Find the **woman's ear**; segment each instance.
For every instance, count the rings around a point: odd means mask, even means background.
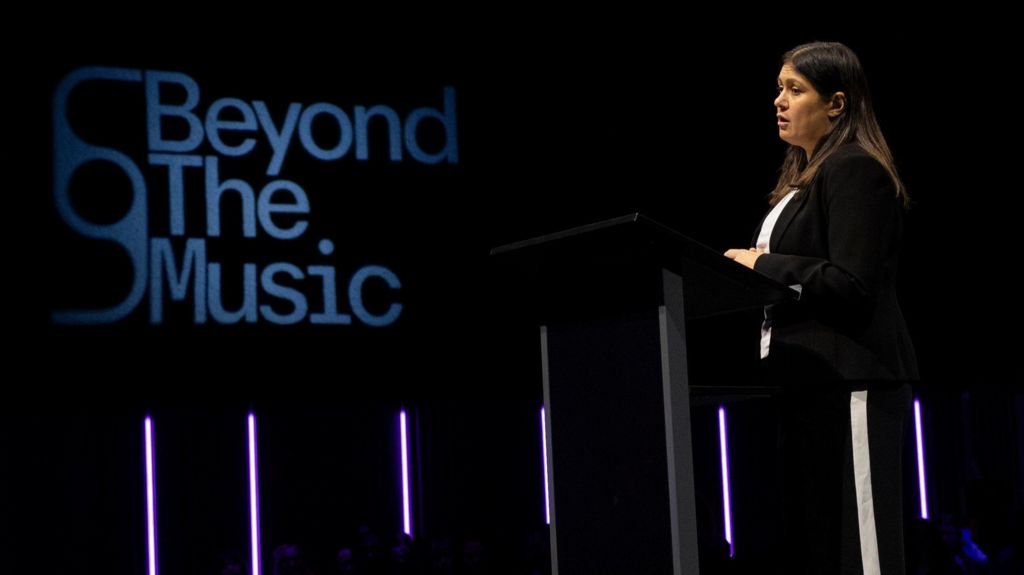
[[[830,100],[827,113],[830,118],[837,118],[845,111],[846,103],[846,97],[844,93],[840,91],[833,94]]]

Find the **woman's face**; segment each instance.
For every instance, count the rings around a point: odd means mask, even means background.
[[[832,129],[828,112],[832,107],[830,101],[824,99],[805,77],[789,64],[784,64],[781,69],[778,79],[778,95],[774,103],[777,110],[777,118],[780,138],[790,144],[804,148],[809,158],[818,142]]]

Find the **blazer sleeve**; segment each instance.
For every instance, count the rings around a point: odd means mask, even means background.
[[[798,284],[802,286],[801,299],[804,304],[825,307],[842,314],[871,312],[882,285],[887,267],[898,247],[900,208],[892,179],[880,163],[867,154],[857,154],[826,163],[818,175],[819,184],[813,192],[821,194],[818,214],[812,216],[822,218],[827,242],[823,250],[825,256],[776,253],[764,254],[756,260],[754,269],[787,285]],[[785,248],[795,252],[791,243]]]

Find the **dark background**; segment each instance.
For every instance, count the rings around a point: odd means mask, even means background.
[[[917,392],[934,405],[936,505],[951,513],[964,513],[967,483],[980,478],[1005,482],[1018,510],[1021,506],[1021,410],[1016,266],[1016,148],[1003,140],[1020,132],[1005,79],[1013,71],[999,15],[901,22],[857,21],[799,23],[784,14],[769,14],[753,33],[728,19],[604,16],[600,21],[464,14],[450,20],[436,14],[413,25],[390,25],[387,21],[263,18],[259,22],[156,18],[135,27],[87,20],[68,31],[42,33],[39,41],[61,49],[22,48],[32,54],[15,67],[17,81],[9,89],[13,143],[6,209],[9,391],[16,398],[0,407],[5,466],[5,538],[63,571],[126,573],[142,569],[141,417],[153,413],[158,431],[162,564],[165,573],[194,572],[219,550],[245,547],[244,414],[251,406],[261,417],[265,552],[284,540],[301,541],[325,556],[364,523],[389,538],[400,522],[394,449],[399,405],[415,412],[420,450],[418,530],[434,537],[484,533],[495,549],[517,549],[542,525],[538,418],[541,399],[534,330],[509,320],[489,283],[489,250],[496,245],[639,211],[716,249],[745,246],[762,212],[783,153],[774,122],[775,78],[783,51],[815,38],[844,41],[858,53],[871,81],[879,118],[915,206],[907,216],[900,296],[922,368]],[[457,88],[459,164],[390,163],[373,147],[370,161],[315,162],[294,144],[280,175],[300,181],[310,197],[313,224],[335,241],[339,274],[367,262],[387,265],[402,279],[403,314],[394,326],[194,326],[186,306],[170,307],[166,325],[149,326],[146,299],[133,316],[111,327],[59,327],[48,323],[49,311],[70,299],[116,297],[117,255],[70,234],[52,209],[51,97],[59,79],[82,64],[185,72],[201,85],[200,112],[220,96],[285,103],[388,104],[400,112],[440,104],[443,85]],[[141,100],[94,97],[83,105],[77,128],[145,156]],[[254,257],[252,247],[225,241],[220,255],[226,269]],[[310,232],[308,246],[284,255],[300,265],[323,262]],[[241,174],[260,187],[266,158],[259,151]],[[94,206],[101,218],[119,209],[116,194]],[[85,191],[111,177],[99,172],[79,186]],[[713,444],[694,450],[714,458]]]

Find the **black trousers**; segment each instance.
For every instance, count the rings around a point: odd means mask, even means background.
[[[783,544],[778,553],[778,572],[790,574],[861,574],[904,575],[904,561],[902,477],[904,436],[911,405],[911,387],[905,383],[878,383],[854,384],[834,380],[785,386],[781,399],[781,434],[783,513]]]

